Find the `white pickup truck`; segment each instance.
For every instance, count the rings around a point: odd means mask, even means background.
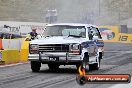
[[[56,70],[58,69],[60,65],[76,65],[77,69],[81,64],[86,70],[93,69],[97,70],[100,68],[100,64],[101,60],[103,57],[103,51],[104,43],[101,36],[99,31],[97,27],[93,25],[89,24],[85,24],[69,23],[60,23],[56,24],[49,24],[47,25],[43,35],[44,35],[43,37],[30,41],[29,50],[28,60],[31,61],[31,68],[33,72],[37,72],[40,71],[41,64],[48,64],[49,69],[52,70]]]

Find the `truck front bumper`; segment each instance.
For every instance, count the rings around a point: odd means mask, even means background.
[[[68,53],[59,53],[61,52],[57,53],[58,52],[50,53],[52,52],[48,53],[44,53],[34,54],[29,54],[28,56],[28,60],[31,61],[40,61],[45,64],[49,63],[53,63],[51,62],[56,63],[60,63],[64,64],[65,63],[70,63],[68,64],[72,63],[71,64],[75,63],[80,62],[83,60],[81,55],[77,55]]]

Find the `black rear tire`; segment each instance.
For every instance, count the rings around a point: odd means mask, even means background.
[[[31,61],[31,66],[32,72],[39,72],[40,71],[41,63],[36,61]]]
[[[90,70],[99,70],[100,66],[100,60],[99,58],[99,63],[92,64],[88,65],[90,66]],[[98,67],[98,65],[99,65],[99,66]]]

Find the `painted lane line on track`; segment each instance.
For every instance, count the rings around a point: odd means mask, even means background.
[[[15,76],[14,77],[6,78],[6,79],[0,80],[0,85],[6,85],[7,84],[13,83],[19,81],[27,80],[31,78],[33,79],[36,77],[40,76],[38,74],[28,74],[28,75],[26,75],[24,74],[23,76],[18,76],[18,77],[15,77]],[[55,75],[48,75],[48,76],[46,76],[43,80],[46,80],[51,77],[51,78],[58,77],[59,75],[57,75],[55,76]],[[25,75],[25,76],[24,76]]]
[[[132,53],[132,51],[104,51],[104,53]]]
[[[112,59],[113,58],[125,55],[126,54],[131,54],[132,52],[132,51],[130,52],[121,52],[117,53],[117,55],[112,56],[104,58],[104,60]],[[104,51],[104,53],[105,53],[105,52]]]
[[[70,80],[74,81],[75,80],[75,76],[73,75],[74,76],[69,76],[61,77],[61,76],[58,78],[57,78],[50,80],[46,80],[39,83],[40,84],[33,85],[29,87],[26,88],[40,88],[53,86],[60,83],[70,81]]]
[[[0,68],[8,67],[20,65],[29,63],[30,62],[25,62],[23,63],[18,63],[5,65],[0,65]]]

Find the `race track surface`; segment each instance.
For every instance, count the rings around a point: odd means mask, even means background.
[[[49,71],[47,65],[42,65],[41,70],[40,72],[36,73],[32,73],[31,69],[30,68],[30,63],[25,64],[19,65],[7,67],[1,67],[0,70],[0,88],[109,88],[117,84],[86,84],[83,86],[78,85],[76,81],[76,75],[78,75],[79,74],[75,66],[60,66],[60,68],[57,72],[53,72]],[[105,54],[104,58],[101,63],[101,67],[100,70],[96,71],[91,71],[88,73],[93,74],[131,74],[132,76],[132,44],[111,43],[105,43]]]

